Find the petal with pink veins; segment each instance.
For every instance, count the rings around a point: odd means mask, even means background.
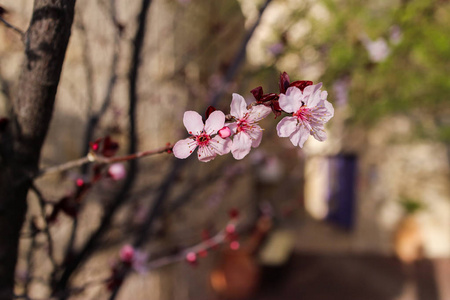
[[[227,126],[229,127],[233,134],[236,134],[237,130],[237,126],[238,127],[236,122],[232,122],[234,123],[228,123]]]
[[[258,106],[253,106],[251,110],[249,111],[249,115],[247,119],[248,121],[253,123],[261,120],[268,116],[272,111],[273,110],[269,107],[262,105],[256,105]]]
[[[282,109],[286,112],[289,113],[293,113],[299,110],[302,105],[301,99],[302,100],[303,99],[302,94],[302,92],[296,87],[291,87],[287,89],[286,94],[280,94],[279,99],[279,104]]]
[[[288,137],[295,131],[296,131],[298,121],[297,118],[293,117],[284,117],[277,125],[277,130],[278,136],[283,137]]]
[[[205,123],[205,132],[209,135],[216,134],[219,130],[223,128],[225,123],[225,116],[223,112],[221,111],[215,110],[217,111],[212,112],[209,116]]]
[[[242,119],[248,111],[247,109],[247,105],[245,99],[240,95],[236,93],[232,93],[232,101],[230,107],[230,114],[238,119]]]
[[[322,87],[322,83],[317,83],[319,84],[312,85],[305,87],[304,91],[303,89],[303,95],[305,96],[309,96],[307,95],[313,94],[317,91]]]
[[[301,149],[310,135],[310,131],[306,128],[303,126],[298,126],[298,128],[294,133],[293,132],[289,138],[294,146],[300,146]]]
[[[321,94],[320,90],[319,90],[305,97],[304,100],[306,106],[311,108],[316,106],[318,105],[320,101],[324,101],[321,99]]]
[[[315,127],[313,132],[312,130],[311,133],[316,140],[321,141],[325,141],[327,139],[327,135],[323,127],[323,126],[321,127]]]
[[[198,135],[203,131],[204,127],[203,121],[201,115],[194,111],[186,111],[184,114],[183,121],[184,125],[186,128],[189,134],[194,135]]]
[[[172,150],[175,157],[179,158],[180,159],[184,159],[190,156],[197,146],[197,143],[192,138],[188,138],[179,141],[174,145]]]
[[[251,149],[252,141],[249,136],[245,133],[243,132],[239,132],[239,133],[235,135],[231,149],[232,154],[234,158],[238,160],[242,159],[249,153]]]
[[[247,130],[246,132],[249,136],[252,141],[252,147],[256,148],[257,147],[260,145],[262,139],[263,133],[263,131],[259,125],[255,125],[255,124],[251,126],[254,127],[250,130]]]
[[[206,145],[208,146],[199,147],[198,152],[198,159],[203,162],[207,162],[213,160],[217,155],[214,151],[212,147],[210,145]]]
[[[220,138],[218,135],[210,140],[209,146],[212,147],[215,152],[220,155],[224,155],[230,152],[231,150],[232,142],[230,138],[224,138],[226,139]]]

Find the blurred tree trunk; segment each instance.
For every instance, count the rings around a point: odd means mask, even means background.
[[[32,18],[28,29],[23,38],[25,49],[25,59],[18,85],[18,93],[13,105],[11,120],[6,131],[0,134],[0,299],[12,299],[13,295],[15,265],[17,260],[18,242],[27,207],[26,198],[28,190],[32,182],[31,178],[37,172],[41,148],[46,135],[51,118],[58,84],[73,21],[75,0],[35,0]]]

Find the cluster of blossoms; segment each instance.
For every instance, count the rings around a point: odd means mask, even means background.
[[[259,146],[262,140],[263,130],[257,123],[273,112],[277,118],[283,113],[288,114],[277,125],[277,132],[279,137],[288,137],[294,146],[302,147],[310,135],[320,141],[326,140],[327,136],[323,125],[330,120],[334,114],[333,106],[327,100],[327,92],[321,90],[322,84],[314,84],[310,81],[298,81],[290,82],[288,74],[285,72],[280,75],[279,94],[274,93],[264,94],[262,87],[257,87],[251,91],[257,101],[248,105],[242,96],[233,93],[230,108],[230,114],[226,116],[223,112],[217,110],[210,106],[206,113],[206,119],[204,123],[200,114],[194,111],[185,111],[183,121],[184,125],[191,136],[176,143],[173,148],[173,153],[177,158],[184,159],[190,156],[198,146],[197,156],[200,161],[207,162],[213,159],[218,155],[223,155],[231,152],[234,158],[239,160],[244,158],[249,153],[251,149]]]

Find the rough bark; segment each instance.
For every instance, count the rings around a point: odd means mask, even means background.
[[[51,118],[57,89],[73,20],[75,0],[35,0],[33,13],[30,25],[24,37],[25,51],[25,59],[18,85],[18,93],[13,105],[11,120],[6,131],[0,134],[0,282],[0,299],[12,299],[13,293],[15,264],[17,260],[18,244],[21,229],[26,212],[26,199],[32,176],[37,172],[41,148],[46,135]]]

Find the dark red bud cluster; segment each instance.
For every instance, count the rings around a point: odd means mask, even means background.
[[[212,107],[214,106],[209,106],[206,111],[205,114],[205,120],[208,119],[208,118],[212,112],[216,111],[216,108]]]
[[[127,265],[126,267],[123,263],[119,263],[112,266],[111,273],[112,273],[109,279],[106,281],[107,289],[111,291],[116,289],[116,288],[120,287],[123,282],[125,276]]]
[[[275,115],[275,118],[281,115],[282,110],[281,109],[278,102],[279,97],[278,95],[274,93],[264,94],[263,92],[263,88],[260,86],[250,91],[251,92],[255,98],[258,104],[262,104],[268,107],[270,107]]]
[[[238,218],[239,216],[239,210],[235,208],[231,208],[228,213],[231,220],[232,218],[233,220]]]
[[[257,104],[262,104],[266,106],[271,108],[276,118],[281,115],[282,110],[278,103],[279,98],[279,94],[272,93],[264,94],[263,90],[264,89],[260,86],[250,91],[256,99]],[[289,87],[296,87],[303,91],[305,87],[313,84],[313,81],[307,81],[303,80],[291,82],[289,77],[287,73],[283,72],[280,76],[279,85],[279,92],[284,94]]]
[[[111,139],[109,135],[105,137],[99,138],[93,142],[90,142],[90,147],[93,152],[98,153],[99,153],[105,157],[110,157],[114,156],[119,148],[119,144]]]
[[[87,191],[91,188],[91,184],[87,182],[80,178],[75,181],[76,188],[74,194],[62,197],[56,204],[54,204],[52,213],[47,217],[47,222],[52,223],[56,221],[59,212],[64,212],[68,217],[76,218],[78,214],[83,197]]]
[[[303,93],[304,88],[305,88],[310,85],[314,85],[312,81],[301,80],[299,81],[290,82],[290,78],[286,72],[283,72],[280,76],[279,86],[280,92],[281,93],[286,93],[287,89],[290,87],[296,87],[300,89]]]

